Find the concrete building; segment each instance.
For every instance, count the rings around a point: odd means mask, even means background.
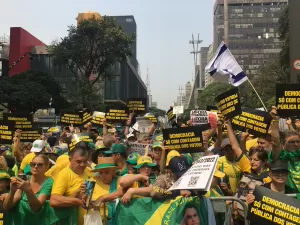
[[[214,47],[213,49],[214,45],[212,43],[209,47],[209,49],[207,53],[207,62],[211,62],[210,61],[214,55],[215,51],[214,53]],[[210,84],[214,82],[214,80],[210,74],[209,73],[205,73],[205,88]]]
[[[278,55],[281,50],[281,44],[278,31],[279,25],[279,19],[282,15],[282,11],[287,5],[288,0],[228,0],[228,4],[229,40],[229,48],[247,75],[251,77],[259,75],[259,71],[260,67],[277,59]],[[214,7],[214,48],[215,50],[224,39],[224,0],[216,0]]]
[[[9,44],[10,40],[9,36],[4,36],[0,37],[0,77],[4,75],[7,75],[8,71],[9,59]]]
[[[209,49],[209,47],[201,47],[200,50],[200,56],[199,61],[200,59],[199,65],[200,69],[199,67],[199,88],[201,89],[205,87],[205,68],[207,64],[207,57]]]

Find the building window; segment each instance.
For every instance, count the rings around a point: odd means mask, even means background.
[[[126,22],[131,23],[133,22],[133,19],[131,18],[126,18]]]

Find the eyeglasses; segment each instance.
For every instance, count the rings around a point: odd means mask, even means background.
[[[36,167],[39,168],[43,168],[44,166],[44,164],[40,163],[32,163],[31,161],[30,166],[34,168]]]
[[[277,177],[287,176],[289,172],[285,170],[271,170],[272,174]]]

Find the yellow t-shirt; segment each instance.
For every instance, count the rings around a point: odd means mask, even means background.
[[[21,163],[20,168],[20,170],[24,170],[25,167],[31,163],[33,159],[36,155],[34,152],[32,152],[30,153],[24,157],[24,158]]]
[[[96,182],[92,198],[92,201],[94,201],[98,199],[100,197],[109,194],[110,189],[110,185],[104,184],[100,179],[96,179]],[[102,206],[100,209],[100,213],[103,219],[104,215],[104,209]],[[120,176],[117,180],[117,191],[120,187]],[[108,209],[106,206],[106,217],[108,214]]]
[[[59,174],[55,180],[52,189],[52,193],[50,194],[54,195],[54,194],[68,197],[71,196],[76,193],[84,182],[86,180],[93,177],[93,176],[89,171],[87,168],[82,175],[79,175],[74,172],[69,168],[71,167],[67,167],[63,169],[62,169]],[[86,210],[80,207],[79,210],[79,214],[78,225],[83,225],[84,221],[83,220],[84,215],[86,214]]]
[[[219,158],[217,165],[217,169],[221,170],[223,172],[228,176],[230,185],[233,192],[236,192],[237,185],[241,178],[242,172],[246,172],[247,173],[251,172],[251,167],[249,159],[243,154],[236,160],[238,161],[232,162],[228,161],[225,156]]]
[[[69,166],[70,165],[69,156],[67,155],[62,155],[58,157],[55,165],[50,168],[45,174],[46,176],[51,177],[55,180],[60,171],[65,168]]]

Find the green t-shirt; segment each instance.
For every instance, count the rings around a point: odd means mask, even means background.
[[[51,177],[47,178],[43,184],[40,189],[35,195],[37,197],[42,194],[47,195],[45,196],[49,197],[51,196],[52,186],[54,181]],[[27,196],[23,191],[22,193],[22,200],[27,201],[28,201]]]
[[[289,173],[288,181],[287,182],[287,186],[291,188],[292,189],[297,190],[298,193],[300,193],[300,149],[296,152],[288,152],[284,150],[281,151],[279,157],[279,159],[288,161]],[[269,162],[272,162],[273,159],[272,152],[269,155]]]

